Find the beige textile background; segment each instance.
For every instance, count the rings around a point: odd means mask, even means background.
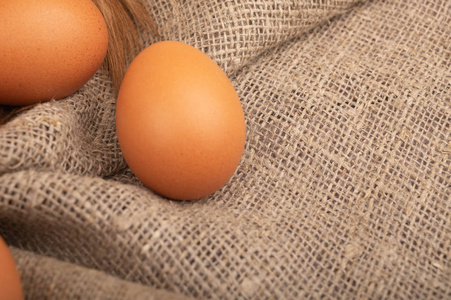
[[[149,0],[147,8],[164,40],[181,40],[203,50],[225,70],[239,94],[246,118],[247,140],[241,163],[228,184],[212,196],[193,202],[169,201],[144,188],[126,167],[117,142],[114,120],[115,101],[108,76],[102,69],[80,90],[66,99],[42,104],[19,115],[0,128],[0,233],[12,247],[28,299],[172,299],[188,297],[199,299],[361,299],[451,299],[451,136],[451,2],[447,0],[393,0],[203,1]],[[149,33],[141,32],[147,46],[156,41]]]

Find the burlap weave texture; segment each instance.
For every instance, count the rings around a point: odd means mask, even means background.
[[[127,298],[133,295],[108,292],[115,283],[131,293],[158,297],[159,289],[193,298],[232,299],[366,298],[445,299],[451,297],[451,179],[450,167],[451,159],[451,2],[418,0],[332,1],[160,1],[148,1],[148,9],[163,39],[182,40],[206,52],[226,71],[239,94],[246,117],[247,135],[245,152],[235,175],[225,187],[210,197],[193,202],[173,202],[156,195],[142,186],[127,168],[117,143],[114,120],[115,101],[108,75],[102,70],[80,91],[64,100],[43,104],[23,113],[0,128],[0,234],[13,246],[30,298],[69,296],[83,298]],[[62,264],[77,270],[57,273],[53,280],[34,279],[27,270],[37,261],[44,261],[50,273]],[[73,272],[88,275],[92,284],[82,289]],[[143,31],[142,36],[147,45],[157,40]],[[38,293],[51,287],[55,290],[53,294]],[[72,287],[79,287],[73,294],[63,294]]]

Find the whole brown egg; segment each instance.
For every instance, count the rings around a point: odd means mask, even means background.
[[[105,21],[97,6],[90,0],[47,0],[43,1],[31,0],[0,0],[0,104],[9,105],[26,105],[66,97],[82,87],[95,73],[101,65],[105,57],[108,44],[108,33]]]
[[[240,100],[231,82],[221,68],[203,52],[188,44],[177,41],[162,41],[154,44],[145,49],[134,59],[126,73],[119,92],[116,113],[116,126],[120,146],[125,159],[132,171],[147,187],[168,198],[180,200],[190,200],[197,199],[210,195],[225,185],[235,172],[240,161],[245,146],[245,119]]]
[[[16,265],[7,245],[4,240],[0,236],[0,299],[11,300],[20,300],[24,298],[22,288],[21,281],[17,270]]]

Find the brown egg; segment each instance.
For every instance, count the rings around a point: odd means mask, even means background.
[[[245,120],[240,101],[230,81],[217,64],[201,51],[185,43],[173,41],[167,41],[154,44],[142,51],[134,60],[127,71],[122,83],[118,97],[116,116],[117,132],[120,146],[125,159],[134,174],[148,187],[158,193],[169,198],[183,200],[197,199],[210,195],[226,184],[237,168],[244,148],[245,138]]]
[[[28,0],[18,1],[1,1],[0,6],[0,104],[13,105],[26,105],[66,97],[80,88],[91,78],[101,65],[106,54],[108,42],[108,34],[105,20],[96,5],[90,0],[48,0],[42,1]]]
[[[0,236],[0,299],[17,300],[24,299],[23,294],[21,282],[20,277],[18,272],[13,258],[4,240]]]

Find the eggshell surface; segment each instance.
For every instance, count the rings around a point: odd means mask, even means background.
[[[0,104],[11,105],[26,105],[66,97],[80,88],[91,78],[101,65],[105,57],[108,44],[108,33],[105,21],[97,6],[90,0],[47,0],[43,1],[33,0],[0,0]]]
[[[220,67],[203,52],[185,43],[174,41],[165,41],[153,44],[144,50],[135,58],[127,71],[120,88],[116,110],[116,124],[119,143],[125,159],[130,168],[142,183],[154,191],[168,198],[180,200],[198,199],[210,195],[226,184],[237,168],[243,152],[245,141],[245,119],[239,98],[232,84]]]
[[[18,272],[13,258],[5,241],[0,236],[0,300],[20,300],[24,298],[22,288],[20,277]]]

